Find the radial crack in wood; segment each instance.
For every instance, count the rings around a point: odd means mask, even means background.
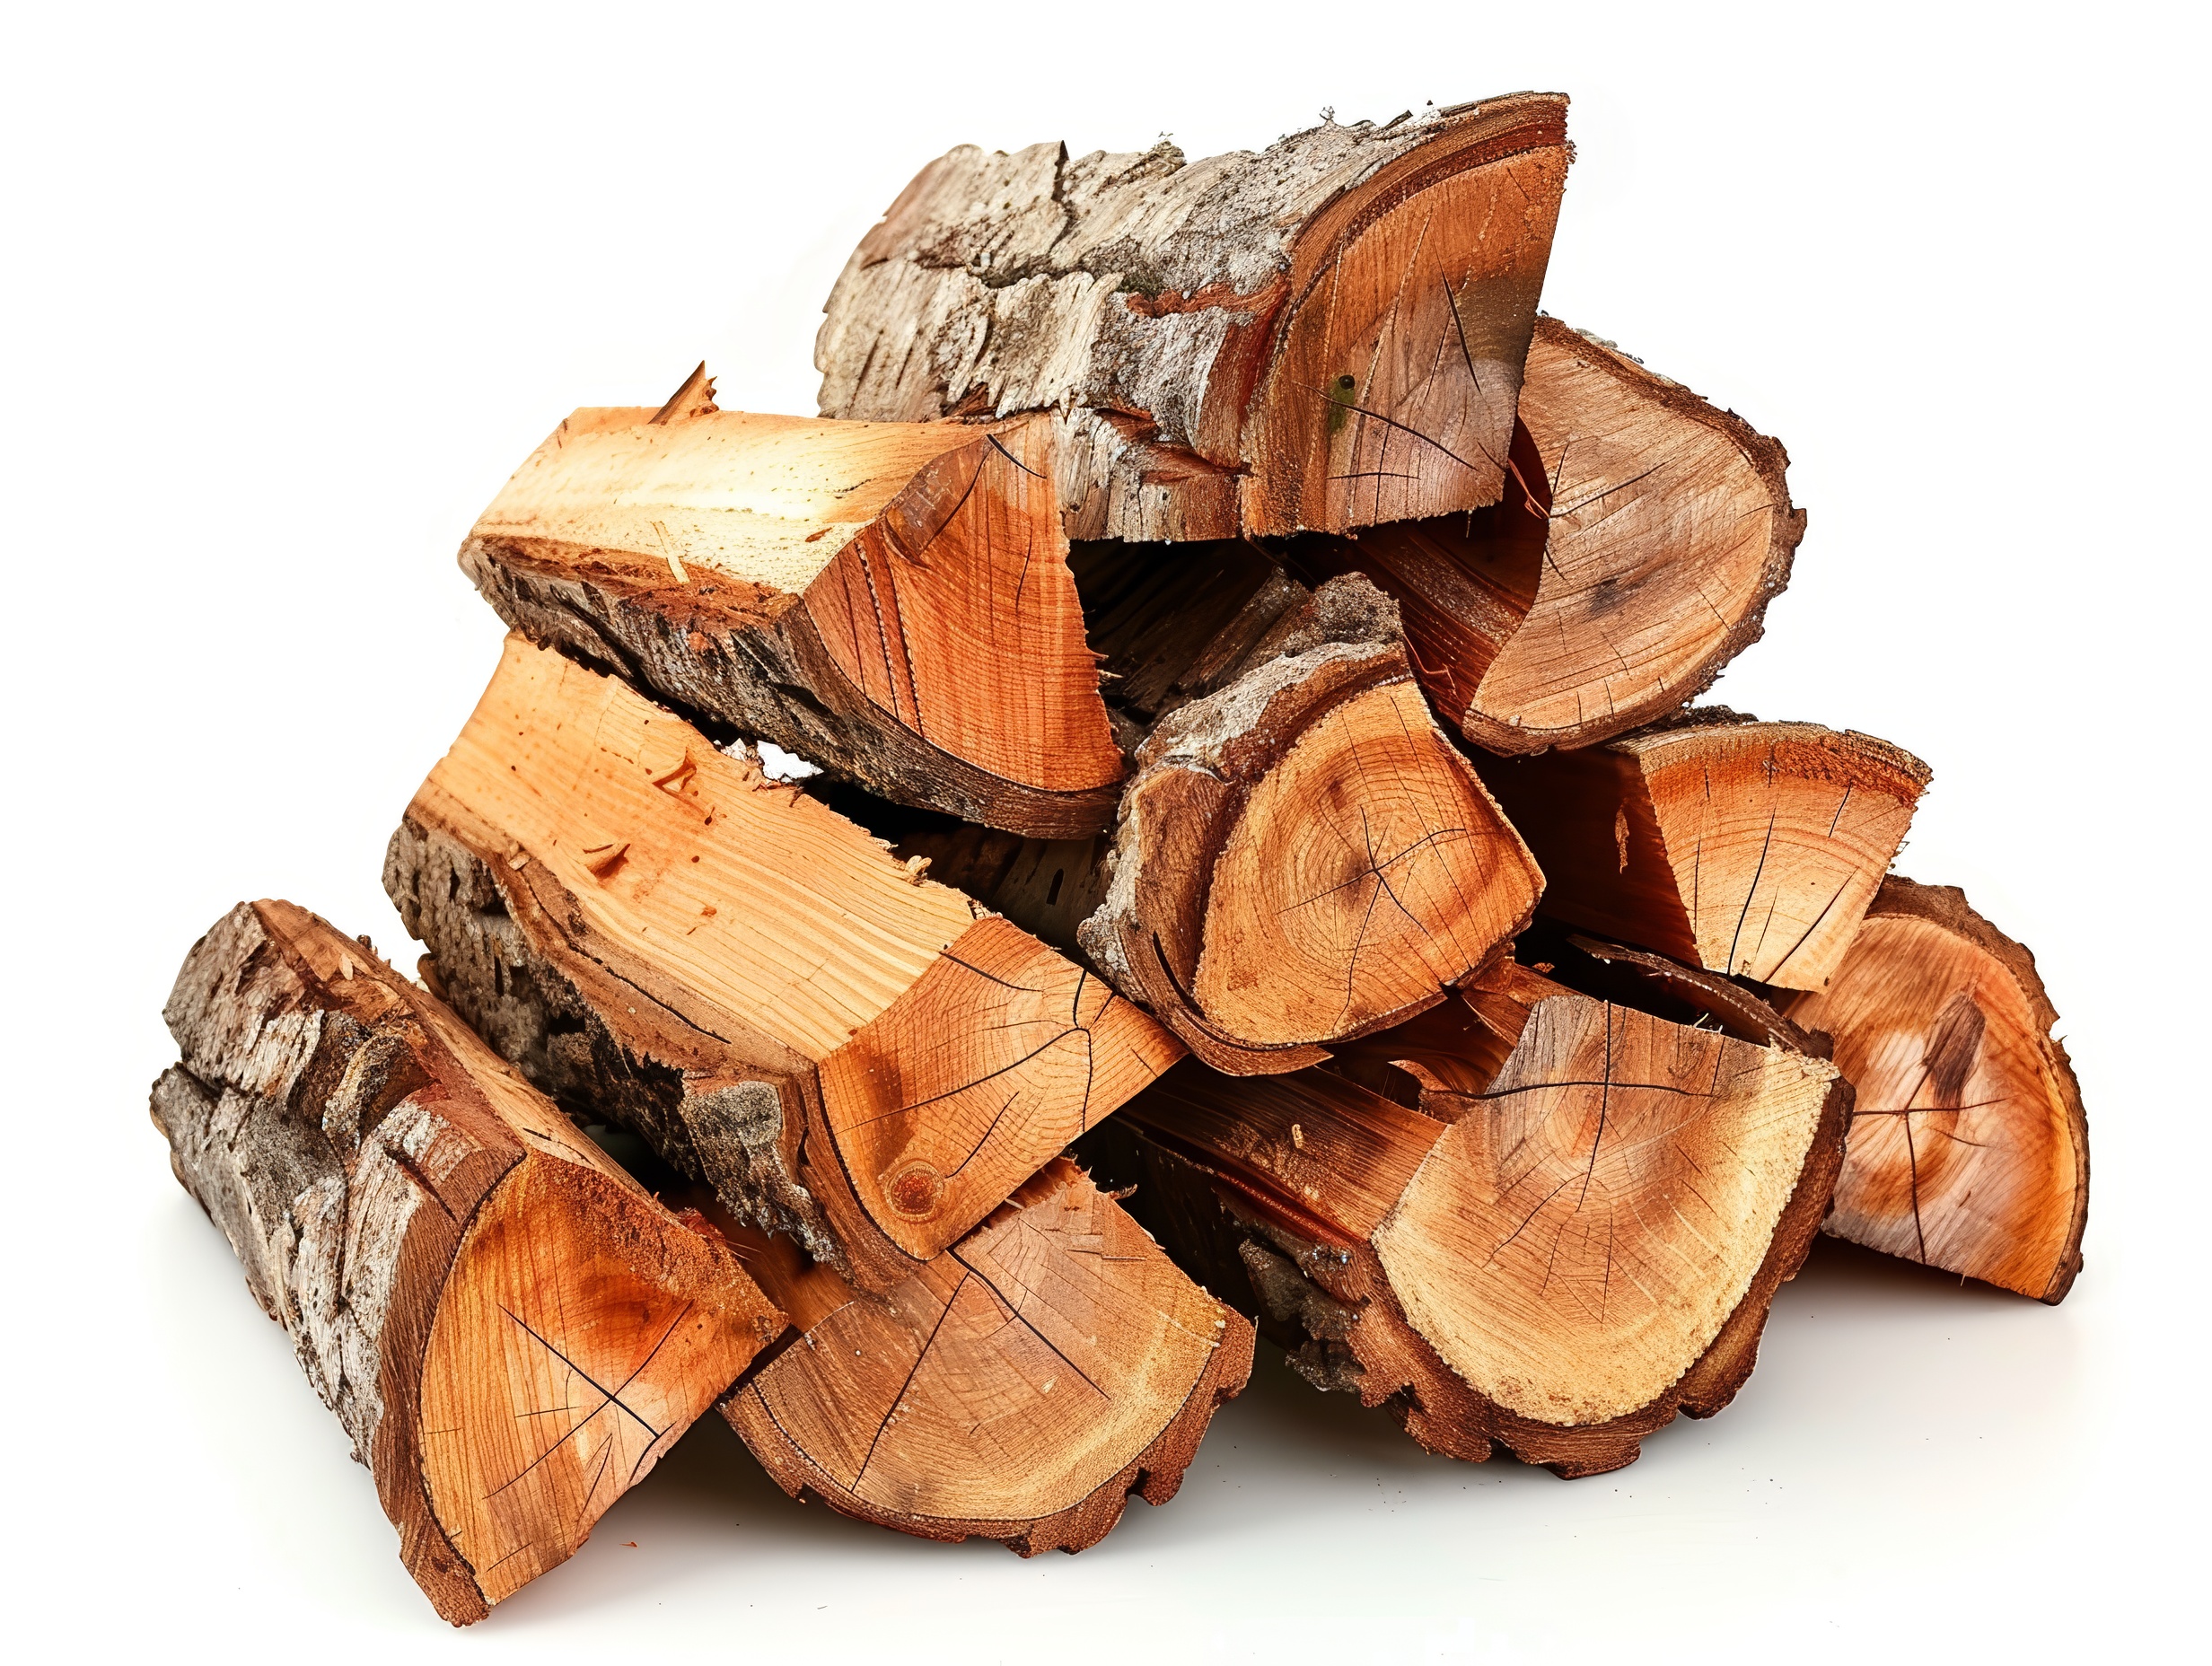
[[[1850,1095],[1832,1064],[1583,996],[1509,962],[1403,1027],[1355,1043],[1327,1068],[1239,1082],[1184,1065],[1085,1144],[1102,1180],[1138,1186],[1131,1207],[1194,1274],[1253,1312],[1311,1381],[1384,1405],[1431,1451],[1480,1460],[1495,1442],[1566,1475],[1593,1474],[1633,1461],[1641,1440],[1681,1412],[1708,1416],[1726,1405],[1749,1374],[1773,1293],[1799,1266],[1830,1199]]]
[[[510,636],[497,673],[461,735],[411,803],[388,856],[385,884],[410,933],[426,942],[454,1004],[501,1053],[564,1102],[591,1105],[648,1138],[680,1171],[712,1185],[736,1213],[791,1232],[865,1288],[897,1284],[982,1220],[1018,1184],[1179,1056],[1174,1039],[1096,977],[892,858],[880,842],[816,801],[720,752],[698,731],[615,680]]]
[[[1085,537],[1205,538],[1333,530],[1478,508],[1498,501],[1523,369],[1568,162],[1563,96],[1531,92],[1375,126],[1327,122],[1268,146],[1189,163],[1174,146],[1069,159],[1058,143],[1006,153],[961,146],[924,169],[863,241],[833,289],[816,349],[824,416],[901,421],[994,412],[1064,410],[1061,490],[1071,526]]]
[[[1057,1161],[1023,1186],[988,1222],[900,1284],[875,1296],[855,1292],[824,1266],[805,1264],[789,1241],[732,1227],[733,1247],[763,1284],[788,1302],[804,1335],[752,1373],[724,1407],[724,1415],[786,1493],[821,1499],[840,1513],[929,1539],[998,1539],[1023,1556],[1089,1548],[1111,1530],[1132,1494],[1160,1505],[1173,1496],[1216,1409],[1243,1389],[1252,1363],[1253,1334],[1248,1321],[1192,1284],[1116,1204],[1070,1163]]]
[[[1400,601],[1423,683],[1446,720],[1482,748],[1510,755],[1584,746],[1646,723],[1694,697],[1762,633],[1766,606],[1786,584],[1805,516],[1789,504],[1783,446],[1602,341],[1547,317],[1537,319],[1509,451],[1512,479],[1502,502],[1472,516],[1379,525],[1356,539],[1299,539],[1286,548],[1291,566],[1310,579],[1361,570]]]
[[[1838,1062],[1859,1090],[1848,1157],[1826,1230],[1839,1238],[2058,1303],[2080,1271],[2090,1178],[2086,1125],[2081,1093],[2032,953],[1971,909],[1960,890],[1887,879],[1826,990],[1792,998],[1788,1016],[1833,1034]]]
[[[257,1302],[287,1330],[306,1375],[342,1422],[400,1535],[402,1561],[444,1618],[462,1626],[577,1550],[593,1524],[733,1381],[785,1323],[722,1244],[686,1229],[428,995],[391,970],[365,946],[292,904],[268,900],[234,908],[190,952],[164,1013],[183,1057],[155,1083],[152,1109],[179,1179],[232,1241]]]
[[[1123,769],[1100,702],[1051,480],[1058,469],[1053,419],[1040,416],[989,425],[845,423],[717,411],[701,371],[663,409],[580,409],[525,462],[479,520],[461,550],[461,566],[507,623],[703,716],[766,738],[886,795],[1022,833],[1051,837],[1094,831],[1109,820]]]
[[[1821,989],[1834,974],[1904,837],[1931,771],[1910,753],[1871,736],[1796,723],[1762,723],[1712,707],[1602,745],[1537,758],[1478,760],[1484,780],[1532,849],[1546,875],[1545,913],[1694,965],[1794,990]]]

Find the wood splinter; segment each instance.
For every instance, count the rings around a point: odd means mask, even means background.
[[[463,1626],[579,1548],[593,1524],[728,1388],[785,1323],[724,1246],[683,1226],[477,1039],[450,1011],[320,918],[286,902],[237,906],[192,949],[164,1012],[182,1057],[154,1083],[151,1108],[180,1180],[231,1241],[257,1302],[287,1330],[307,1377],[346,1428],[400,1536],[402,1562],[443,1618]]]
[[[2029,951],[1974,911],[1959,890],[1887,878],[1825,990],[1793,996],[1786,1010],[1792,1021],[1832,1034],[1837,1062],[1858,1088],[1849,1149],[1826,1232],[1846,1240],[2056,1303],[2067,1294],[2081,1267],[2089,1181],[2087,1129],[2081,1093],[2064,1045],[2052,1032],[2058,1018]]]
[[[1186,1063],[1084,1144],[1102,1182],[1137,1185],[1129,1206],[1192,1273],[1259,1320],[1310,1381],[1386,1407],[1430,1451],[1479,1461],[1497,1444],[1566,1476],[1594,1474],[1634,1461],[1642,1439],[1682,1413],[1703,1417],[1724,1408],[1748,1377],[1773,1293],[1799,1267],[1830,1200],[1850,1093],[1827,1061],[1589,997],[1508,962],[1408,1024],[1345,1047],[1327,1067],[1240,1081]]]
[[[1172,1038],[1102,981],[952,890],[917,873],[857,826],[798,791],[764,793],[756,764],[721,754],[699,731],[612,680],[514,636],[475,715],[411,803],[387,856],[386,886],[408,931],[427,944],[458,1010],[548,1093],[637,1131],[686,1177],[710,1184],[736,1214],[791,1233],[862,1288],[882,1289],[909,1276],[988,1215],[1015,1187],[1181,1055]]]

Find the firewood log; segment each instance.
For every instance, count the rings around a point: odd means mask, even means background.
[[[445,1619],[462,1626],[577,1550],[595,1522],[733,1383],[784,1322],[724,1246],[686,1227],[612,1163],[438,1003],[318,917],[284,901],[234,908],[190,952],[164,1013],[183,1057],[155,1083],[152,1109],[179,1179],[232,1241],[256,1300],[288,1332],[306,1375],[342,1423],[400,1536],[402,1562]]]
[[[1593,999],[1509,962],[1409,1024],[1354,1044],[1327,1067],[1253,1081],[1180,1065],[1084,1144],[1102,1183],[1137,1186],[1130,1207],[1195,1276],[1258,1317],[1310,1381],[1385,1406],[1429,1450],[1479,1461],[1497,1444],[1566,1476],[1599,1473],[1633,1461],[1642,1439],[1681,1412],[1702,1417],[1725,1407],[1748,1375],[1774,1292],[1799,1266],[1828,1205],[1841,1155],[1849,1092],[1828,1062]]]
[[[2080,1271],[2089,1182],[2087,1129],[2081,1093],[2064,1045],[2051,1033],[2058,1019],[2030,952],[1971,908],[1960,890],[1887,878],[1826,989],[1790,999],[1788,1016],[1834,1035],[1837,1060],[1859,1090],[1848,1156],[1826,1231],[1854,1242],[2058,1303]]]
[[[1608,345],[1546,317],[1536,320],[1510,452],[1512,479],[1502,503],[1472,516],[1376,527],[1354,540],[1310,538],[1286,547],[1292,566],[1312,579],[1359,569],[1400,600],[1422,680],[1446,721],[1479,746],[1507,755],[1583,746],[1645,724],[1693,698],[1761,634],[1767,603],[1786,586],[1805,517],[1788,502],[1783,446]]]
[[[751,1374],[723,1407],[725,1416],[786,1493],[821,1500],[842,1513],[927,1539],[998,1539],[1023,1556],[1089,1548],[1112,1529],[1132,1493],[1159,1505],[1173,1496],[1216,1409],[1243,1389],[1253,1360],[1251,1325],[1193,1284],[1119,1206],[1070,1163],[1057,1160],[1023,1185],[989,1221],[898,1285],[876,1296],[856,1292],[824,1264],[806,1262],[793,1241],[723,1221],[742,1261],[791,1312],[803,1335]]]
[[[1100,701],[1055,500],[1053,420],[1042,416],[989,425],[840,423],[717,411],[702,369],[663,409],[579,409],[527,460],[478,522],[461,550],[461,566],[506,622],[699,715],[777,743],[889,796],[1040,837],[1091,833],[1110,819],[1123,768]]]
[[[1444,998],[1444,990],[1494,957],[1528,919],[1543,880],[1466,760],[1437,729],[1415,683],[1393,603],[1356,575],[1329,583],[1305,604],[1275,613],[1225,687],[1175,706],[1172,697],[1194,686],[1188,655],[1153,655],[1130,644],[1107,660],[1129,667],[1130,710],[1169,706],[1141,743],[1110,846],[1018,844],[959,829],[910,834],[899,850],[944,863],[946,877],[1046,939],[1065,943],[1071,924],[1088,960],[1215,1068],[1240,1074],[1285,1072],[1319,1062],[1330,1043],[1391,1025]],[[1257,626],[1251,607],[1236,609],[1220,634],[1241,644]],[[1264,581],[1262,615],[1280,598]]]
[[[1905,834],[1931,773],[1918,758],[1874,737],[1805,723],[1758,722],[1712,707],[1604,744],[1533,758],[1478,760],[1482,777],[1535,854],[1548,881],[1542,908],[1549,916],[1703,968],[1795,990],[1819,990],[1831,978]]]
[[[1181,1054],[1172,1037],[1096,977],[888,854],[882,844],[793,785],[776,783],[621,683],[511,636],[497,672],[468,726],[412,802],[387,857],[386,887],[456,1007],[497,1050],[560,1100],[591,1104],[645,1136],[688,1176],[711,1184],[737,1213],[793,1233],[863,1288],[882,1289],[909,1276],[982,1220],[1022,1181]]]
[[[1004,154],[962,145],[924,169],[857,248],[830,295],[816,352],[823,416],[891,421],[1067,409],[1062,488],[1072,526],[1084,537],[1207,538],[1330,530],[1472,510],[1499,501],[1518,388],[1568,161],[1563,96],[1525,93],[1376,126],[1323,123],[1267,148],[1188,163],[1174,146],[1069,160],[1057,143]]]

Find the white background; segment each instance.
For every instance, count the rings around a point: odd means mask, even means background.
[[[1568,5],[913,4],[899,7],[21,7],[6,29],[4,109],[6,815],[7,1489],[0,1639],[19,1660],[76,1652],[240,1659],[1339,1660],[2070,1658],[2200,1648],[2205,1392],[2204,320],[2203,41],[2180,7]],[[1786,439],[1811,526],[1793,584],[1718,697],[1892,737],[1936,771],[1901,871],[1953,883],[2039,953],[2089,1098],[2096,1171],[2084,1277],[2059,1310],[1829,1250],[1778,1303],[1760,1370],[1731,1411],[1660,1434],[1634,1469],[1587,1482],[1425,1457],[1381,1416],[1308,1391],[1264,1352],[1252,1390],[1218,1418],[1181,1496],[1075,1560],[915,1542],[785,1501],[719,1425],[695,1432],[566,1565],[456,1636],[407,1582],[371,1488],[144,1119],[145,1086],[172,1055],[157,1012],[186,947],[239,898],[285,895],[413,960],[377,882],[388,831],[489,674],[500,630],[452,565],[461,535],[505,477],[572,406],[657,403],[705,354],[728,408],[812,412],[815,314],[847,251],[917,167],[956,142],[1141,148],[1166,130],[1193,155],[1264,144],[1332,106],[1344,119],[1528,87],[1570,91],[1577,147],[1545,303]]]

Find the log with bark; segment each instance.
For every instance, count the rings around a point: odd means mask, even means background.
[[[1534,863],[1464,759],[1437,728],[1414,680],[1394,604],[1357,575],[1330,582],[1309,600],[1260,562],[1237,575],[1210,608],[1137,606],[1143,584],[1111,588],[1119,605],[1093,617],[1123,715],[1151,719],[1110,845],[1027,844],[958,827],[917,829],[898,846],[1024,926],[1064,944],[1071,929],[1090,962],[1215,1068],[1245,1075],[1293,1070],[1324,1059],[1330,1044],[1403,1021],[1497,954],[1529,917],[1543,882]],[[1226,614],[1209,636],[1188,628]],[[1232,611],[1230,600],[1249,583],[1252,597]]]
[[[1819,990],[1832,978],[1903,838],[1931,773],[1921,761],[1883,740],[1806,723],[1756,722],[1723,708],[1703,708],[1605,744],[1532,758],[1480,760],[1481,776],[1536,855],[1547,879],[1543,911],[1556,918],[1707,969],[1793,990]]]
[[[192,949],[164,1013],[182,1057],[154,1086],[153,1119],[170,1143],[175,1174],[231,1241],[259,1305],[284,1327],[312,1383],[340,1419],[400,1536],[402,1562],[445,1619],[465,1625],[578,1548],[594,1523],[726,1390],[785,1323],[725,1248],[657,1204],[436,1001],[383,965],[368,947],[290,903],[264,901],[235,908]]]
[[[1633,1461],[1642,1439],[1681,1413],[1708,1416],[1726,1405],[1749,1374],[1774,1291],[1798,1268],[1828,1206],[1842,1152],[1849,1092],[1826,1061],[1588,996],[1508,962],[1408,1024],[1353,1044],[1327,1067],[1253,1081],[1180,1065],[1084,1144],[1102,1182],[1137,1186],[1130,1207],[1192,1273],[1259,1319],[1310,1381],[1383,1405],[1431,1451],[1479,1461],[1497,1444],[1565,1475],[1595,1474]]]
[[[1848,1157],[1826,1230],[1839,1238],[2058,1303],[2079,1273],[2090,1171],[2082,1096],[2032,955],[1971,908],[1960,890],[1887,878],[1826,989],[1790,999],[1789,1017],[1833,1034],[1838,1062],[1859,1090]]]
[[[386,887],[454,1005],[499,1052],[563,1103],[587,1104],[646,1136],[683,1174],[711,1185],[737,1214],[789,1232],[863,1288],[882,1289],[912,1275],[986,1217],[1022,1181],[1181,1054],[1172,1038],[1097,978],[889,853],[858,827],[612,680],[511,636],[496,677],[460,738],[413,800],[387,857]]]
[[[886,795],[1031,836],[1063,837],[1096,831],[1110,818],[1123,769],[1099,696],[1050,478],[1057,470],[1054,422],[1041,415],[988,425],[845,423],[717,411],[702,368],[661,410],[579,409],[526,461],[477,523],[461,552],[462,566],[507,623],[707,719],[775,742]]]
[[[1088,1548],[1112,1529],[1131,1495],[1162,1505],[1173,1496],[1216,1409],[1243,1389],[1253,1360],[1251,1324],[1192,1283],[1118,1206],[1069,1162],[1057,1160],[1022,1186],[988,1222],[903,1282],[877,1295],[856,1292],[825,1264],[807,1262],[794,1242],[718,1217],[741,1258],[792,1317],[801,1334],[745,1381],[723,1412],[780,1486],[795,1497],[818,1498],[845,1514],[930,1539],[996,1539],[1023,1556]]]
[[[1510,449],[1511,481],[1502,502],[1472,515],[1375,525],[1354,540],[1308,536],[1284,547],[1291,566],[1310,579],[1361,570],[1400,601],[1423,683],[1446,721],[1480,747],[1508,755],[1584,746],[1651,722],[1694,697],[1761,634],[1767,603],[1786,586],[1806,518],[1788,502],[1783,446],[1604,342],[1543,316],[1534,325]]]
[[[1188,163],[1175,146],[1069,159],[1058,143],[1004,154],[961,146],[925,168],[861,242],[832,292],[816,351],[823,416],[893,421],[1048,410],[1066,411],[1060,487],[1072,527],[1086,537],[1197,539],[1329,531],[1476,509],[1499,501],[1523,370],[1568,160],[1563,96],[1523,93],[1374,125],[1325,122],[1268,147]]]

